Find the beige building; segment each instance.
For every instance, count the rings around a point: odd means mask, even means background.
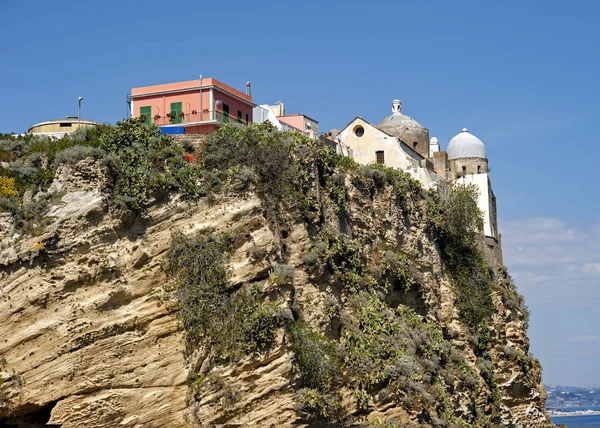
[[[346,146],[352,151],[353,159],[362,164],[378,163],[409,172],[416,178],[422,181],[425,185],[430,186],[438,180],[434,175],[433,167],[426,157],[397,137],[373,125],[358,115],[337,134],[336,140]]]
[[[66,134],[74,131],[80,127],[83,128],[88,128],[95,127],[102,124],[94,121],[83,119],[79,119],[73,116],[69,116],[62,119],[52,120],[36,124],[30,127],[28,131],[29,134],[33,134],[60,138]]]
[[[435,187],[440,180],[452,180],[466,184],[475,184],[479,189],[478,205],[484,216],[484,233],[490,248],[501,259],[500,236],[497,225],[496,202],[488,172],[488,160],[483,142],[473,135],[465,128],[449,142],[447,151],[441,151],[438,139],[429,137],[429,130],[402,112],[402,103],[396,99],[392,103],[392,114],[382,119],[377,125],[373,125],[358,115],[340,131],[333,131],[329,133],[337,142],[348,147],[352,152],[354,160],[362,164],[378,163],[410,173],[414,178],[419,180],[427,187]]]

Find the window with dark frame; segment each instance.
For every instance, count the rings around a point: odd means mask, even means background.
[[[227,104],[223,104],[223,109],[222,107],[223,113],[223,121],[224,123],[228,123],[229,121],[229,107]]]
[[[237,112],[237,118],[239,123],[242,123],[242,112],[243,111],[239,110]]]
[[[247,112],[245,115],[245,123],[248,124],[249,116]]]
[[[380,164],[384,164],[385,162],[384,155],[384,151],[376,151],[376,163]]]

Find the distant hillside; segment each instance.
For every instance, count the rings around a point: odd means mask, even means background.
[[[593,406],[600,406],[600,387],[594,388],[588,388],[564,386],[546,385],[546,388],[548,395],[546,403],[546,408],[584,407]]]

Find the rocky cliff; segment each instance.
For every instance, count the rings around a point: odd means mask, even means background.
[[[487,254],[490,311],[474,324],[465,318],[464,299],[440,242],[432,231],[432,213],[423,189],[398,194],[398,183],[363,169],[338,167],[319,185],[319,168],[310,193],[315,202],[307,209],[296,199],[274,207],[257,183],[242,187],[229,176],[220,190],[190,203],[171,191],[152,194],[143,216],[131,216],[113,208],[114,186],[109,166],[91,157],[59,167],[47,192],[52,195],[43,220],[26,231],[15,229],[11,214],[3,214],[0,260],[0,420],[10,426],[103,427],[126,426],[163,427],[230,425],[284,426],[294,424],[395,426],[399,424],[549,426],[539,363],[527,352],[526,311],[506,271]],[[222,288],[188,294],[214,270],[216,261],[223,264]],[[198,318],[190,301],[219,320]],[[485,255],[483,238],[474,240],[474,249]],[[196,271],[192,265],[203,257],[208,257]],[[205,253],[213,242],[216,253]]]

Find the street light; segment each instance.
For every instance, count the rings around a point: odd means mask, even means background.
[[[81,102],[83,99],[82,95],[81,97],[80,95],[78,98],[78,130],[80,127],[80,116]]]

